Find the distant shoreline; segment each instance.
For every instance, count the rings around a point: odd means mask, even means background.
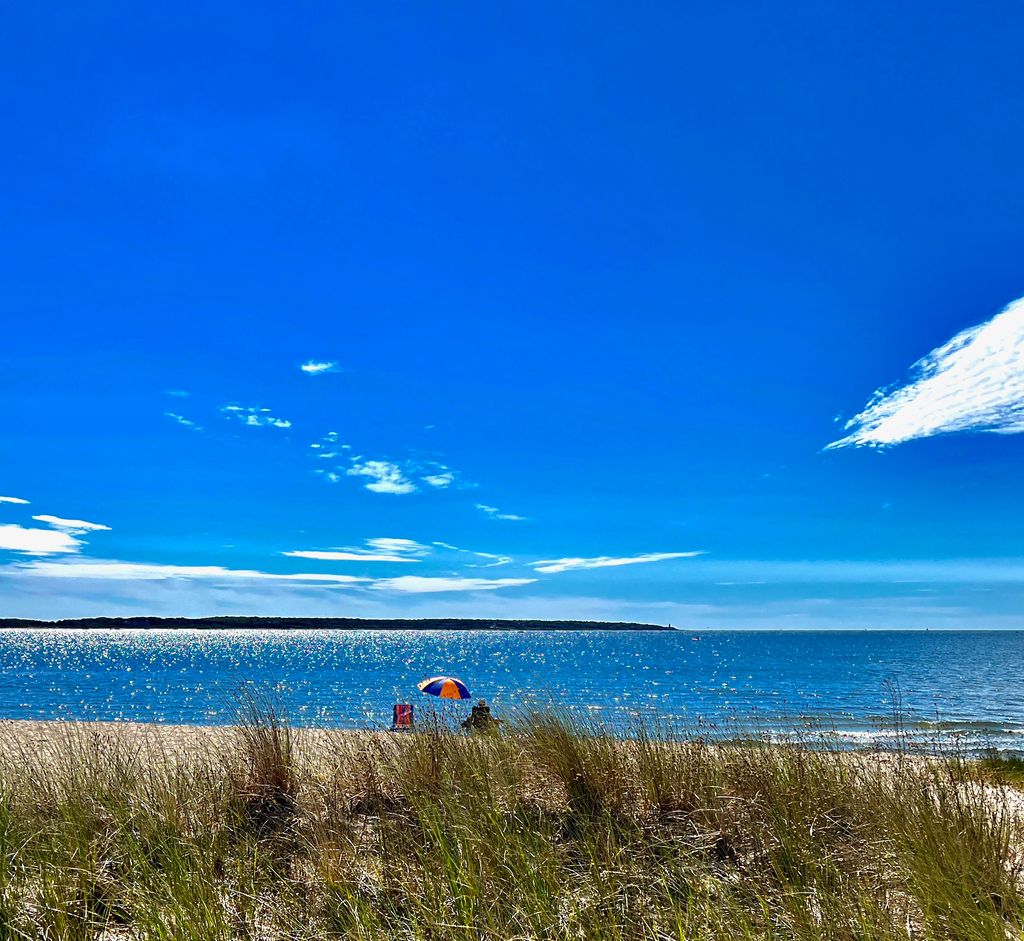
[[[0,629],[53,629],[137,630],[152,629],[209,630],[238,629],[267,630],[306,630],[310,629],[331,630],[425,631],[430,630],[463,631],[477,630],[490,631],[674,631],[673,626],[626,622],[566,620],[455,619],[447,618],[425,619],[393,619],[302,617],[262,617],[225,616],[202,618],[129,617],[125,618],[82,618],[51,621],[0,617]]]

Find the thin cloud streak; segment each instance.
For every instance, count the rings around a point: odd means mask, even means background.
[[[110,531],[112,527],[83,520],[61,518],[50,515],[36,515],[32,517],[36,521],[45,523],[53,527],[76,535],[92,531]]]
[[[411,539],[391,537],[377,537],[366,540],[366,544],[375,550],[398,553],[418,555],[426,555],[431,551],[428,547]]]
[[[355,549],[346,551],[316,550],[297,550],[281,552],[282,556],[325,561],[347,561],[393,563],[416,563],[422,560],[398,555],[378,554]]]
[[[340,371],[336,362],[332,361],[321,361],[311,360],[300,365],[300,370],[307,375],[319,375],[336,372]]]
[[[935,435],[961,432],[1024,433],[1024,298],[1018,299],[986,323],[965,330],[912,365],[907,383],[877,391],[863,411],[845,424],[846,436],[827,445],[825,450],[864,446],[881,448]]]
[[[603,556],[587,558],[574,557],[551,560],[542,560],[533,564],[534,571],[546,574],[553,574],[576,570],[591,569],[657,562],[671,559],[692,558],[702,555],[702,551],[650,553],[624,557],[615,557]]]
[[[467,568],[481,568],[496,567],[510,564],[514,561],[512,557],[495,553],[479,551],[461,548],[445,542],[439,541],[435,541],[433,545],[447,550],[470,555],[479,558],[490,560],[486,563],[467,564]]]
[[[0,496],[0,503],[23,505],[28,505],[30,501],[21,498],[10,496]]]
[[[0,570],[0,574],[9,574],[12,567],[18,575],[53,578],[159,581],[173,579],[210,581],[239,580],[255,580],[320,583],[343,585],[367,582],[372,580],[356,576],[312,573],[271,573],[254,570],[237,570],[215,565],[205,566],[188,566],[169,564],[128,562],[113,560],[77,560],[66,562],[36,562],[20,564]]]
[[[204,430],[202,426],[195,422],[175,412],[168,411],[163,414],[183,427],[199,432]]]
[[[350,547],[328,550],[297,550],[282,552],[284,556],[327,561],[350,561],[396,563],[418,563],[422,559],[416,557],[430,554],[430,549],[412,540],[401,538],[380,537],[366,540],[367,549]]]
[[[527,578],[488,579],[482,578],[454,577],[401,576],[394,578],[377,580],[372,587],[376,590],[392,591],[403,593],[439,593],[469,591],[488,591],[511,587],[516,587],[534,583],[537,579]]]
[[[496,507],[489,505],[479,503],[474,506],[488,517],[493,519],[505,521],[524,521],[528,518],[516,514],[503,512]]]

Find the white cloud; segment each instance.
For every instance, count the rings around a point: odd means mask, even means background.
[[[649,563],[671,559],[692,558],[701,555],[702,551],[690,551],[687,552],[650,553],[624,557],[611,557],[605,556],[586,558],[565,558],[553,560],[542,560],[532,564],[535,571],[547,574],[559,573],[572,570],[603,568],[643,563]]]
[[[346,575],[299,573],[271,573],[254,570],[236,570],[214,565],[208,566],[186,566],[170,564],[142,563],[108,560],[76,560],[65,562],[35,562],[16,565],[17,574],[41,577],[91,579],[160,581],[170,579],[213,581],[242,580],[324,583],[343,585],[366,582],[370,579]]]
[[[192,421],[177,413],[168,411],[163,414],[167,417],[170,418],[180,425],[195,431],[203,431],[203,427],[193,421]]]
[[[365,488],[373,492],[395,494],[408,494],[427,488],[438,490],[448,489],[460,476],[447,465],[435,460],[422,460],[413,456],[396,460],[371,458],[346,443],[342,443],[338,432],[332,430],[318,440],[309,444],[311,455],[319,461],[333,461],[329,471],[314,470],[335,483],[341,476],[369,479],[363,483]]]
[[[379,579],[336,574],[292,573],[271,573],[257,570],[231,569],[216,565],[193,566],[97,559],[93,560],[82,559],[70,561],[33,561],[0,567],[0,575],[11,575],[27,577],[132,582],[162,582],[174,580],[207,584],[252,583],[303,583],[310,587],[362,587],[377,591],[404,594],[486,591],[529,584],[537,580],[532,578],[504,579],[405,576]],[[51,536],[67,535],[39,530]],[[43,554],[35,547],[32,554]]]
[[[111,527],[104,525],[81,520],[62,518],[50,515],[34,515],[33,519],[47,524],[53,527],[76,535],[91,531],[110,531]]]
[[[386,551],[405,554],[424,555],[430,552],[429,548],[411,539],[390,537],[379,537],[366,540],[366,544],[379,551]]]
[[[24,505],[28,505],[30,501],[21,498],[9,496],[0,496],[0,503]]]
[[[505,513],[493,506],[477,503],[475,507],[489,517],[494,519],[508,521],[525,521],[526,517],[510,513]]]
[[[503,588],[520,586],[533,583],[537,579],[525,578],[491,579],[459,577],[400,576],[394,578],[377,580],[373,585],[373,589],[405,593],[428,593],[495,590]]]
[[[345,561],[403,563],[415,563],[421,561],[418,557],[428,554],[430,549],[412,540],[397,538],[386,538],[382,537],[366,540],[367,549],[357,548],[343,548],[335,550],[297,550],[281,553],[286,556],[327,561]]]
[[[340,450],[350,450],[352,446],[341,443],[339,434],[334,431],[327,433],[320,441],[310,443],[309,448],[315,452],[313,456],[319,459],[330,459],[338,457]]]
[[[326,373],[339,372],[337,363],[332,361],[321,361],[311,360],[301,364],[299,368],[305,373],[309,375],[320,375]]]
[[[878,390],[865,408],[845,425],[846,436],[828,445],[826,449],[854,446],[884,447],[934,435],[970,431],[1008,434],[1024,432],[1024,301],[1022,297],[987,322],[964,331],[911,366],[909,381],[899,386]]]
[[[221,411],[227,418],[233,418],[250,427],[265,427],[288,428],[292,425],[291,421],[273,416],[270,409],[261,407],[245,407],[233,404],[221,407]]]
[[[354,549],[350,550],[297,550],[282,552],[283,556],[328,561],[350,561],[396,563],[418,562],[421,560],[408,557],[368,552],[363,550]]]
[[[513,562],[513,557],[481,552],[474,552],[473,554],[479,557],[491,560],[485,563],[481,563],[476,565],[470,565],[467,567],[478,567],[483,568],[504,566]]]
[[[480,563],[475,565],[470,564],[466,567],[477,568],[496,567],[512,563],[513,559],[509,556],[486,552],[471,550],[462,548],[440,541],[435,541],[433,545],[452,551],[470,555],[489,560],[486,564]]]
[[[442,466],[433,473],[421,477],[421,480],[431,486],[438,489],[443,489],[448,487],[453,483],[455,478],[454,473],[447,468]]]
[[[399,465],[391,462],[378,460],[370,460],[360,463],[355,463],[345,472],[349,476],[360,476],[370,478],[370,482],[365,484],[365,488],[374,492],[396,494],[408,494],[417,490],[415,484],[407,478]]]
[[[82,542],[70,533],[51,529],[28,528],[13,524],[0,525],[0,549],[31,555],[46,555],[79,552]]]

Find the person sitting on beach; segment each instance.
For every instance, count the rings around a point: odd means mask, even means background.
[[[483,732],[495,730],[502,720],[493,717],[486,700],[481,699],[478,704],[472,707],[471,714],[462,724],[463,728],[469,731],[478,731]]]

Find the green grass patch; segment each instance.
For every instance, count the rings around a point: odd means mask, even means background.
[[[978,762],[978,767],[983,776],[995,783],[1016,786],[1024,786],[1024,757],[1004,754],[997,749],[989,749]]]

